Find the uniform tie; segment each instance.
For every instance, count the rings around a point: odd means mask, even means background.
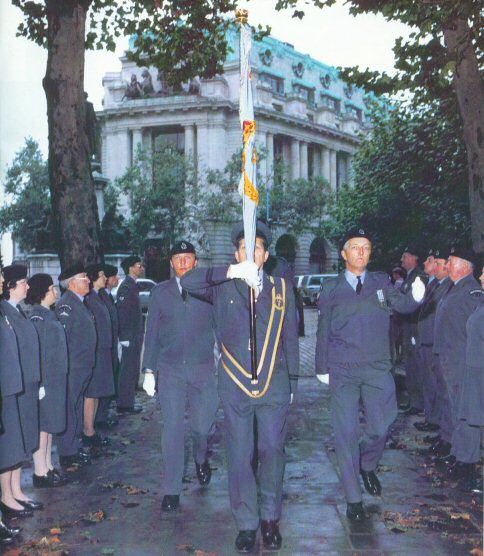
[[[17,304],[16,307],[20,314],[25,318],[27,318],[25,313],[22,308],[20,304]]]
[[[362,288],[363,285],[361,281],[361,277],[359,276],[357,276],[356,294],[360,295]]]
[[[186,301],[187,295],[188,295],[186,290],[183,287],[181,291],[181,296],[183,301]]]

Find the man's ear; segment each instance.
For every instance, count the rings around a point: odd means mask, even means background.
[[[196,267],[198,263],[198,259],[195,259],[194,264],[194,269]]]
[[[265,251],[264,258],[264,263],[267,262],[268,259],[270,254],[269,251]]]
[[[347,257],[345,251],[343,250],[341,250],[341,255],[344,260],[347,261]]]
[[[174,268],[171,258],[170,260],[170,265],[173,270]]]
[[[240,264],[240,259],[238,250],[236,250],[234,254],[235,258],[238,264],[239,262]]]

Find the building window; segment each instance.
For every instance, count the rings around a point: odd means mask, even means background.
[[[284,154],[283,156],[284,148],[284,139],[280,136],[276,135],[274,138],[274,182],[277,186],[283,181],[284,173],[284,167],[283,169],[284,161]]]
[[[314,104],[314,90],[303,86],[298,84],[294,84],[293,87],[294,92],[295,92],[304,100],[309,104],[312,105]]]
[[[185,144],[184,129],[176,127],[159,128],[154,130],[152,134],[152,148],[155,152],[159,150],[162,145],[168,144],[173,146],[179,153],[183,154],[184,152]]]
[[[360,121],[362,121],[362,110],[350,105],[346,105],[346,113],[350,116],[355,118]]]
[[[321,104],[326,107],[335,112],[339,113],[340,111],[340,101],[328,95],[322,94],[321,95]]]
[[[284,95],[284,79],[270,74],[264,73],[260,73],[260,82],[268,87],[272,90],[273,94],[280,95],[280,96]]]
[[[308,148],[308,179],[311,179],[315,177],[314,158],[314,149],[315,151],[314,144],[309,143]]]

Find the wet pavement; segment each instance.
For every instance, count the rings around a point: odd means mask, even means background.
[[[335,460],[329,416],[329,394],[327,386],[319,383],[314,375],[315,310],[306,309],[306,337],[301,339],[302,372],[296,401],[290,410],[283,512],[280,526],[284,541],[280,555],[346,554],[361,555],[394,554],[437,555],[482,554],[482,497],[460,492],[454,483],[445,480],[421,453],[424,448],[423,434],[416,431],[412,423],[423,418],[399,416],[393,428],[379,471],[384,494],[378,498],[362,495],[370,517],[365,523],[350,524],[345,517],[346,506]],[[110,433],[112,442],[92,465],[71,474],[72,483],[54,490],[34,490],[31,486],[32,469],[27,467],[23,474],[26,492],[46,504],[46,509],[27,519],[11,522],[23,527],[22,537],[13,545],[3,548],[6,555],[37,554],[164,556],[193,554],[197,556],[236,554],[233,545],[237,531],[228,504],[226,460],[223,437],[223,414],[219,410],[211,448],[212,482],[205,489],[198,485],[188,443],[186,459],[186,475],[179,512],[171,515],[161,514],[160,471],[160,443],[161,415],[154,400],[139,392],[138,399],[145,409],[141,415],[122,417],[116,429]],[[258,538],[256,553],[264,553]]]

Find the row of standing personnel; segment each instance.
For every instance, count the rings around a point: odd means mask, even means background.
[[[59,283],[64,292],[59,300],[51,276],[37,273],[27,280],[27,268],[22,265],[11,265],[2,269],[2,299],[0,303],[0,342],[1,362],[0,369],[1,407],[0,462],[1,499],[0,506],[4,519],[30,516],[36,510],[42,509],[43,505],[25,495],[21,488],[21,464],[33,456],[34,465],[33,486],[39,488],[62,486],[67,480],[66,474],[54,467],[52,460],[52,442],[54,436],[61,466],[66,471],[92,462],[90,450],[108,442],[96,431],[109,425],[109,406],[118,386],[117,413],[137,413],[142,409],[133,405],[139,371],[143,324],[138,289],[134,280],[143,272],[143,265],[138,257],[129,257],[121,263],[127,276],[118,289],[118,299],[116,305],[109,289],[118,285],[117,268],[110,265],[75,265],[60,274]],[[0,542],[11,542],[20,529],[9,527],[2,522],[0,529]],[[119,354],[121,356],[119,377],[116,382]]]

